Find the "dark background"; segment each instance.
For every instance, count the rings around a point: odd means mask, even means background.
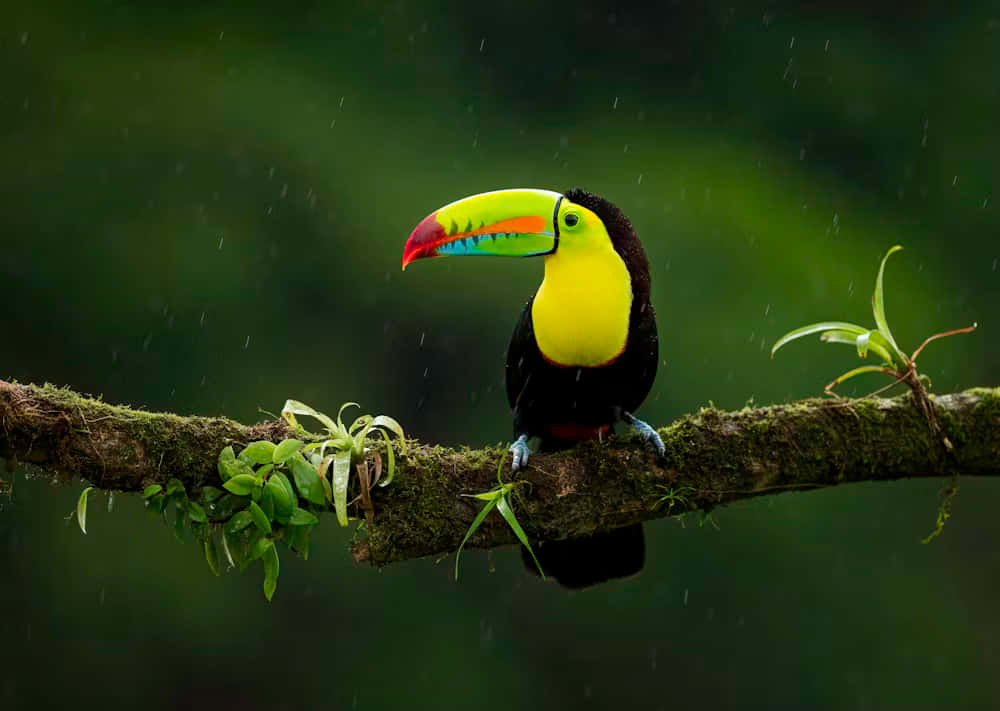
[[[542,273],[538,260],[440,260],[399,272],[401,249],[412,227],[431,210],[468,194],[505,187],[587,188],[612,199],[632,218],[650,257],[664,363],[640,416],[661,424],[708,403],[731,409],[810,396],[857,361],[850,349],[803,341],[768,359],[773,340],[796,325],[827,318],[871,323],[869,300],[880,256],[895,242],[906,246],[886,270],[887,309],[898,340],[909,350],[931,333],[980,321],[980,331],[931,346],[919,363],[940,392],[1000,382],[994,314],[1000,293],[996,183],[1000,9],[995,2],[898,6],[869,3],[556,4],[510,3],[204,3],[49,2],[0,4],[0,377],[62,384],[136,407],[257,420],[292,396],[331,412],[347,399],[399,418],[411,436],[474,447],[510,437],[502,364],[509,332]],[[260,569],[213,578],[194,544],[178,545],[168,528],[147,519],[136,496],[92,499],[88,536],[64,520],[80,491],[19,476],[0,513],[0,696],[1,707],[482,708],[989,708],[998,690],[999,487],[992,481],[964,479],[952,521],[932,546],[918,543],[933,525],[940,482],[919,480],[768,497],[718,510],[713,525],[663,520],[647,525],[648,559],[643,575],[573,595],[525,574],[515,548],[466,554],[459,584],[451,580],[451,559],[410,561],[377,571],[350,563],[347,533],[325,518],[307,563],[284,553],[277,597],[264,601]],[[844,390],[859,396],[883,383],[874,378]]]

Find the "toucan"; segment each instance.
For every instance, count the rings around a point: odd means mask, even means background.
[[[433,257],[485,255],[544,258],[544,280],[525,305],[513,333],[506,358],[506,389],[513,416],[512,470],[526,466],[536,441],[545,449],[559,449],[581,440],[605,438],[620,420],[631,425],[662,455],[665,446],[656,430],[633,415],[647,395],[655,378],[659,356],[655,312],[651,303],[648,259],[628,218],[610,201],[578,188],[562,193],[540,189],[509,189],[478,194],[453,202],[431,213],[416,226],[404,247],[402,269],[415,260]],[[633,574],[642,568],[644,555],[641,525],[583,539],[553,542],[540,549],[543,568],[567,587],[585,587],[607,579]]]

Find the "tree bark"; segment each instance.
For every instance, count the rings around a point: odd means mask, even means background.
[[[908,395],[852,401],[815,399],[730,412],[707,408],[660,429],[667,455],[658,459],[640,440],[630,437],[582,443],[570,451],[534,454],[527,469],[518,474],[512,505],[527,534],[538,541],[578,537],[668,515],[676,515],[750,497],[852,482],[959,474],[992,475],[1000,474],[1000,388],[978,388],[932,398],[942,432],[955,446],[950,452]],[[282,420],[248,426],[223,418],[187,417],[117,406],[48,385],[41,387],[0,382],[0,458],[33,465],[56,480],[69,484],[78,476],[103,489],[134,492],[176,476],[192,494],[205,485],[221,486],[216,463],[221,448],[261,439],[279,441],[294,434]],[[484,502],[467,496],[496,486],[498,466],[509,481],[509,458],[503,448],[453,449],[410,440],[392,485],[371,491],[375,515],[353,541],[353,558],[379,565],[410,558],[454,552]],[[490,514],[468,545],[490,548],[516,541],[502,517]]]

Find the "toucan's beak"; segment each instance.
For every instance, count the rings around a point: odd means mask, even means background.
[[[402,263],[403,270],[410,262],[423,258],[454,255],[531,256],[551,254],[558,245],[558,233],[554,219],[563,195],[552,191],[536,189],[512,189],[479,194],[452,203],[432,213],[420,222],[405,245]]]

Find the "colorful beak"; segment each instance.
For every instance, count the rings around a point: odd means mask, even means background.
[[[405,245],[402,263],[403,270],[410,262],[423,258],[454,255],[514,256],[526,257],[553,253],[558,245],[558,232],[555,221],[555,216],[563,196],[556,192],[538,189],[511,189],[478,194],[452,203],[432,213],[420,222]]]

